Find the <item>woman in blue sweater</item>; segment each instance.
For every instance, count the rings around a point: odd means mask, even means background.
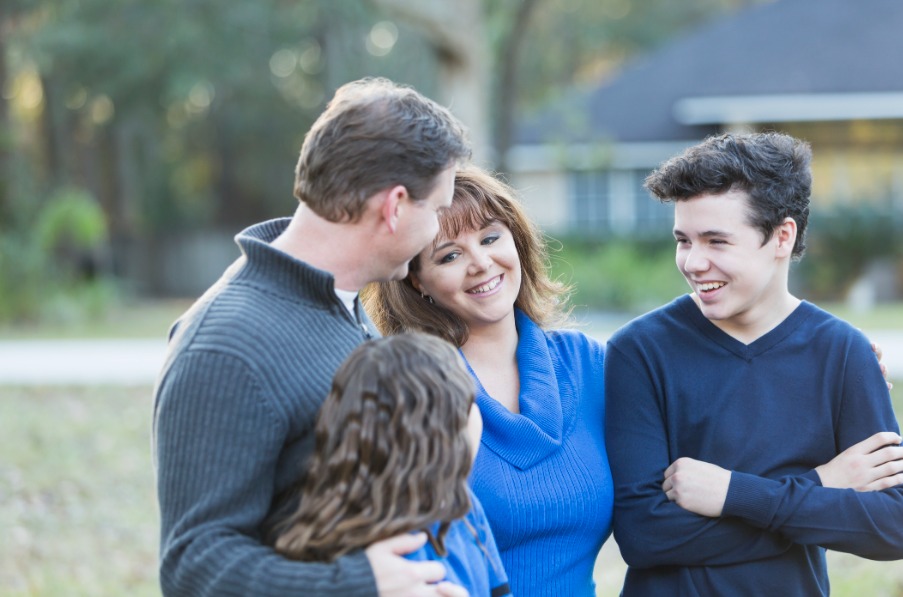
[[[383,334],[417,330],[437,335],[459,346],[477,383],[477,403],[485,420],[482,441],[471,478],[473,489],[484,506],[515,595],[595,596],[592,572],[599,549],[610,533],[613,493],[603,434],[603,346],[578,331],[548,329],[566,319],[564,295],[568,288],[550,279],[546,269],[547,255],[542,236],[526,216],[509,188],[484,171],[472,168],[458,173],[452,206],[442,214],[440,237],[411,263],[411,273],[405,280],[372,286],[364,293],[364,305]]]

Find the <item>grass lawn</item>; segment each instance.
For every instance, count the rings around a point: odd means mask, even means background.
[[[80,596],[159,595],[157,574],[158,516],[154,494],[150,444],[151,387],[128,388],[108,387],[34,388],[0,387],[0,527],[3,537],[0,543],[0,595],[5,597],[36,596]],[[903,562],[872,562],[843,554],[830,553],[832,592],[836,597],[889,596],[903,595]],[[617,596],[625,567],[612,540],[604,547],[597,566],[598,596]],[[903,412],[903,382],[898,382],[893,392],[898,414]]]
[[[160,594],[157,582],[158,517],[154,493],[150,443],[151,387],[28,388],[2,387],[0,391],[0,494],[0,596],[139,596]]]
[[[57,321],[23,324],[0,324],[0,340],[25,339],[137,338],[165,338],[170,325],[190,306],[193,300],[185,299],[169,299],[129,303],[111,306],[103,316],[87,320],[78,318],[71,321]]]
[[[861,311],[852,309],[847,305],[842,303],[815,303],[820,307],[840,318],[848,321],[863,330],[877,330],[884,331],[903,330],[903,303],[896,303],[880,304],[870,309]]]

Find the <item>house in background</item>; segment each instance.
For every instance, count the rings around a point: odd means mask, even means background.
[[[725,131],[779,130],[810,141],[813,148],[814,201],[821,205],[863,201],[894,205],[903,213],[903,0],[780,0],[747,8],[663,47],[660,51],[628,64],[618,75],[594,88],[577,91],[522,125],[508,157],[512,183],[519,189],[530,212],[547,232],[595,235],[659,235],[671,229],[671,208],[650,198],[641,185],[646,175],[665,159],[709,135]]]

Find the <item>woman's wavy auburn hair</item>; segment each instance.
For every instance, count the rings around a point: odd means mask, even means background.
[[[469,332],[464,321],[450,311],[425,299],[412,283],[411,275],[417,275],[421,267],[420,260],[444,240],[453,239],[463,232],[481,230],[493,222],[500,222],[510,229],[522,269],[521,287],[514,304],[543,329],[562,325],[568,318],[567,296],[572,287],[550,278],[548,250],[544,236],[528,217],[511,187],[480,168],[470,165],[456,173],[452,205],[440,214],[440,232],[433,244],[412,260],[408,276],[402,280],[369,284],[360,295],[366,311],[382,334],[389,335],[411,331],[420,331],[439,336],[457,346],[462,346],[467,340]]]
[[[310,561],[330,561],[383,539],[415,530],[426,531],[437,554],[446,555],[444,540],[451,522],[466,515],[471,506],[466,483],[473,461],[466,431],[469,411],[475,397],[475,385],[455,347],[434,336],[414,333],[376,339],[359,346],[337,370],[330,393],[322,406],[316,425],[316,446],[301,492],[300,503],[296,511],[279,526],[275,549],[291,559]],[[438,520],[439,526],[435,535],[429,531]]]

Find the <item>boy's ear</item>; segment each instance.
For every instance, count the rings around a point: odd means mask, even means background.
[[[790,217],[786,217],[782,223],[775,229],[775,236],[777,240],[777,249],[779,257],[791,257],[797,236],[797,225],[794,219]]]
[[[390,231],[394,234],[397,229],[398,223],[404,202],[408,199],[408,193],[406,187],[402,185],[397,185],[385,191],[385,196],[383,200],[381,214],[383,219]]]

